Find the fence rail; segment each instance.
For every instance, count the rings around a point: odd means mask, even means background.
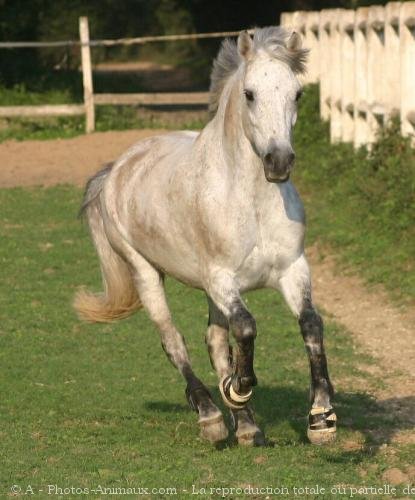
[[[104,46],[127,45],[142,44],[158,42],[191,40],[200,39],[221,38],[229,36],[237,36],[241,31],[228,31],[226,32],[221,32],[199,33],[172,35],[152,36],[128,38],[112,39],[90,40],[86,42],[82,42],[79,40],[54,41],[38,42],[27,41],[7,42],[0,42],[0,48],[14,49],[15,48],[37,48],[75,46],[86,45],[92,47]],[[252,34],[254,30],[246,30]]]
[[[106,93],[95,94],[95,105],[135,105],[139,104],[144,105],[180,105],[184,104],[195,105],[203,105],[208,103],[209,97],[209,92],[190,92],[186,93],[182,92],[178,93],[172,93],[165,92],[161,93],[139,93],[117,94],[104,94]]]
[[[378,128],[395,115],[400,115],[402,134],[406,136],[415,134],[415,2],[409,2],[391,2],[384,6],[361,7],[356,10],[342,9],[324,9],[318,12],[299,11],[281,14],[281,25],[299,31],[305,39],[305,46],[310,48],[309,70],[305,78],[305,83],[320,82],[320,113],[323,119],[330,121],[330,136],[332,142],[353,142],[356,147],[374,142]]]
[[[72,104],[74,105],[62,104],[64,105],[38,105],[16,106],[4,106],[0,107],[0,117],[22,117],[45,116],[61,116],[66,115],[68,116],[81,115],[85,114],[85,106],[81,104],[79,105]]]
[[[86,115],[86,133],[92,132],[95,128],[95,106],[107,104],[118,105],[207,105],[209,98],[208,92],[159,93],[97,94],[93,93],[93,85],[91,55],[90,47],[142,44],[160,42],[170,42],[187,40],[221,38],[228,36],[237,36],[241,31],[235,31],[187,34],[114,39],[90,40],[89,34],[88,17],[80,17],[79,22],[80,39],[50,42],[33,42],[29,41],[13,42],[0,42],[0,49],[33,48],[60,47],[79,46],[81,51],[82,72],[84,95],[84,104],[76,105],[65,104],[59,105],[17,106],[0,106],[0,117],[26,117],[47,116]],[[248,30],[251,34],[254,30]]]

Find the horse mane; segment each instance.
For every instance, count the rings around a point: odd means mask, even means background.
[[[286,43],[292,32],[280,26],[269,26],[271,27],[255,28],[253,39],[253,49],[255,53],[261,49],[266,51],[268,55],[287,64],[295,74],[301,74],[305,72],[305,66],[308,50],[302,48],[291,50],[286,47]],[[229,39],[225,39],[222,43],[217,57],[214,61],[211,76],[209,107],[209,112],[214,113],[217,111],[221,94],[228,80],[237,70],[243,62],[243,58],[239,53],[236,41]]]

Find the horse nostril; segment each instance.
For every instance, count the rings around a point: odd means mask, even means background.
[[[272,167],[274,162],[273,161],[273,155],[271,153],[267,153],[264,157],[264,161],[267,166]]]
[[[289,154],[288,159],[288,163],[291,164],[294,162],[295,158],[295,153],[293,152]]]

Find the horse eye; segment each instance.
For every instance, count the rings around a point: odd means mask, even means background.
[[[301,97],[303,93],[303,91],[301,90],[299,90],[296,95],[295,100],[297,103]]]
[[[252,91],[248,90],[244,90],[244,93],[247,100],[251,102],[254,101],[254,95]]]

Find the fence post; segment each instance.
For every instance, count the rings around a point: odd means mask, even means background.
[[[306,13],[303,11],[295,11],[292,16],[291,20],[292,24],[292,28],[300,34],[303,40],[304,40],[305,34],[305,19]]]
[[[319,50],[320,64],[319,68],[320,80],[320,115],[322,119],[326,121],[330,119],[330,66],[331,62],[330,49],[331,40],[330,42],[330,9],[323,9],[320,14],[319,23]]]
[[[367,75],[368,85],[368,120],[369,128],[368,145],[372,144],[376,139],[376,134],[379,126],[383,124],[386,109],[385,102],[384,82],[385,66],[385,11],[383,6],[373,5],[369,7],[368,24],[368,71]]]
[[[284,28],[288,29],[293,27],[292,21],[293,13],[291,12],[282,12],[280,16],[280,23],[279,21],[280,26],[284,27]]]
[[[79,17],[79,29],[81,45],[82,72],[83,78],[84,101],[86,116],[86,133],[90,133],[94,131],[95,127],[95,114],[94,105],[93,86],[92,75],[91,58],[89,42],[89,34],[88,17]]]
[[[341,70],[341,104],[342,122],[341,133],[342,141],[347,142],[353,142],[354,138],[354,83],[355,61],[354,38],[355,10],[344,10],[341,15],[340,22],[341,50],[341,57],[342,61]]]
[[[385,123],[394,116],[399,116],[401,94],[400,50],[400,37],[399,22],[401,2],[389,2],[385,8],[385,76],[385,100],[386,108]]]
[[[309,58],[307,66],[307,83],[317,83],[319,79],[319,66],[320,62],[318,29],[319,31],[319,12],[315,11],[305,12],[306,16],[305,25],[305,47],[310,49]]]
[[[369,7],[361,7],[356,10],[354,35],[355,41],[355,63],[354,86],[355,90],[354,109],[354,119],[355,123],[354,130],[354,147],[358,148],[367,143],[369,133],[368,130],[368,116],[367,81],[367,54],[368,50],[367,45],[368,15]]]
[[[302,11],[295,11],[293,14],[291,21],[292,21],[292,27],[295,31],[301,35],[302,42],[304,47],[305,40],[306,28],[306,12]],[[307,82],[307,73],[298,76],[299,82],[304,86]]]
[[[341,111],[342,71],[341,39],[339,26],[341,17],[344,9],[331,9],[330,32],[330,45],[331,59],[329,63],[330,65],[330,123],[330,139],[332,143],[341,141],[342,137],[342,115]]]
[[[414,90],[415,72],[415,2],[404,2],[401,7],[400,14],[400,32],[401,44],[400,48],[401,56],[401,131],[404,136],[415,134],[415,94]]]

